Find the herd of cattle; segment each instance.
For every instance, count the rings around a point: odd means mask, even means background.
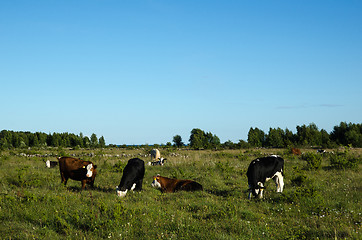
[[[258,198],[262,198],[265,187],[265,182],[273,178],[277,188],[277,192],[283,192],[284,182],[283,177],[284,159],[276,155],[272,155],[267,157],[258,158],[252,161],[249,166],[247,171],[247,175],[249,187],[249,200],[253,196]],[[97,166],[90,161],[86,161],[71,157],[57,157],[58,161],[46,161],[46,166],[50,168],[59,165],[61,181],[65,186],[69,178],[77,181],[81,181],[82,189],[85,189],[86,184],[89,184],[92,188],[97,174]],[[141,191],[145,172],[145,165],[144,161],[138,158],[131,158],[123,170],[123,174],[120,183],[116,189],[117,195],[120,197],[125,197],[128,191]],[[165,177],[158,175],[153,177],[152,186],[161,190],[161,192],[169,193],[179,191],[194,191],[203,190],[203,186],[201,184],[191,180],[183,180]],[[166,159],[161,157],[159,150],[153,149],[151,152],[151,161],[147,165],[163,165]]]

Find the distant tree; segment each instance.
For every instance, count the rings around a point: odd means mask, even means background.
[[[342,145],[346,145],[348,144],[345,136],[348,129],[348,126],[346,122],[341,122],[339,126],[334,126],[334,127],[330,135],[331,139],[337,143],[338,144]]]
[[[91,140],[90,138],[91,143],[91,147],[96,148],[98,145],[98,139],[95,133],[94,132],[91,136]]]
[[[321,138],[321,147],[324,148],[330,148],[332,145],[330,138],[330,136],[326,130],[322,129],[320,132]]]
[[[189,138],[190,146],[193,149],[200,149],[204,148],[204,137],[205,133],[200,129],[196,129],[198,128],[191,130],[190,140]]]
[[[227,141],[222,144],[222,146],[223,148],[228,149],[235,149],[236,148],[236,144],[235,144],[230,140]]]
[[[342,145],[347,146],[351,144],[354,147],[362,147],[362,124],[355,124],[351,123],[347,124],[346,122],[341,122],[339,126],[335,126],[331,134],[331,139],[335,141],[337,144],[341,144]]]
[[[28,146],[33,147],[35,147],[39,145],[39,141],[37,135],[35,134],[30,134],[28,138],[29,141]],[[25,142],[24,143],[25,145]]]
[[[102,135],[99,139],[99,145],[102,149],[103,148],[106,146],[105,140],[103,136]]]
[[[204,148],[209,149],[215,149],[219,147],[220,145],[220,139],[215,135],[214,135],[210,132],[209,132],[205,134],[204,139]]]
[[[91,142],[89,138],[87,136],[83,138],[83,147],[88,148],[91,146]]]
[[[313,123],[312,123],[307,126],[306,125],[298,126],[297,127],[297,133],[298,143],[303,146],[321,146],[322,142],[321,139],[321,135],[319,131],[317,126]]]
[[[249,132],[248,133],[248,143],[252,146],[256,147],[260,147],[264,146],[265,140],[265,133],[261,130],[257,128],[250,128]]]
[[[284,139],[283,137],[284,145],[285,147],[289,147],[295,145],[296,143],[296,137],[294,133],[287,128],[286,128],[284,132]]]
[[[239,140],[238,145],[237,143],[238,148],[242,149],[249,148],[250,148],[250,144],[247,142],[243,140]]]
[[[47,140],[47,134],[45,133],[37,132],[36,134],[38,138],[39,144],[39,145],[44,146],[48,145],[47,144],[46,142]]]
[[[270,127],[269,132],[266,138],[266,145],[270,147],[273,147],[280,148],[284,147],[284,131],[281,129],[279,128],[275,129],[271,128]]]
[[[211,132],[205,133],[203,130],[199,129],[193,129],[191,132],[190,141],[190,147],[193,149],[211,149],[218,148],[220,145],[220,140],[217,136],[212,134]]]
[[[182,147],[184,144],[182,141],[182,137],[179,135],[175,135],[173,138],[173,140],[174,146],[178,147]]]

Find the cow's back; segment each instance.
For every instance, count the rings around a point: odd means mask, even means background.
[[[86,174],[87,172],[86,167],[88,164],[92,164],[92,162],[88,161],[86,161],[71,157],[61,157],[59,158],[58,159],[59,163],[59,167],[61,174],[62,174],[69,177],[74,180],[82,180],[86,178]],[[94,181],[97,172],[94,168],[93,171],[92,180]]]
[[[202,192],[203,188],[202,185],[194,181],[190,180],[179,180],[176,185],[174,191],[180,191],[178,190],[189,191],[196,191],[201,190]]]
[[[284,159],[278,156],[272,156],[268,157],[265,157],[257,159],[252,161],[247,171],[247,176],[249,180],[249,184],[251,180],[264,182],[266,177],[267,178],[271,178],[277,171],[281,171],[283,174],[284,163]]]
[[[123,189],[123,188],[126,184],[127,181],[135,181],[140,180],[144,178],[145,169],[144,165],[144,161],[138,158],[134,158],[129,160],[123,171],[123,173],[120,184],[120,189],[124,190]]]

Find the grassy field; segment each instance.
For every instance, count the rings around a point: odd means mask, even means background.
[[[129,193],[122,200],[116,196],[115,187],[119,184],[122,174],[122,169],[130,158],[139,157],[148,163],[147,150],[106,149],[102,150],[65,150],[49,149],[36,151],[28,150],[4,151],[0,153],[0,239],[7,239],[318,239],[361,239],[361,202],[362,196],[361,149],[354,149],[347,153],[360,162],[352,169],[337,169],[331,166],[328,154],[323,155],[320,168],[312,171],[300,156],[294,156],[284,149],[264,149],[209,151],[165,150],[160,153],[169,160],[165,166],[146,166],[143,191],[139,193]],[[272,181],[268,182],[264,200],[247,200],[247,183],[246,170],[251,160],[268,154],[279,154],[285,159],[285,191],[281,194],[275,193],[275,186]],[[90,160],[98,165],[98,173],[95,183],[95,188],[82,191],[80,182],[69,180],[66,187],[60,184],[59,168],[46,169],[44,159],[56,160],[54,156],[50,157],[44,154],[76,155],[85,160]],[[179,192],[171,194],[163,194],[158,190],[151,187],[152,177],[157,174],[164,176],[195,180],[203,185],[205,191],[192,193],[186,192]],[[303,150],[311,152],[315,150]]]

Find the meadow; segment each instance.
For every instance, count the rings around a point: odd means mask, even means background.
[[[350,149],[347,155],[356,160],[354,166],[346,168],[331,164],[331,154],[315,155],[321,161],[316,168],[300,156],[293,155],[289,149],[251,149],[210,151],[212,150],[161,149],[161,155],[168,159],[164,166],[146,166],[146,170],[142,192],[130,192],[122,199],[117,197],[115,187],[119,184],[124,166],[131,157],[141,157],[146,163],[151,159],[147,156],[149,149],[125,149],[119,148],[95,150],[78,149],[78,150],[50,148],[38,150],[16,150],[0,152],[0,239],[318,239],[361,239],[361,214],[362,184],[361,165],[362,149]],[[246,170],[252,159],[269,154],[277,154],[285,158],[285,188],[283,193],[276,193],[274,183],[270,180],[266,185],[265,198],[248,200]],[[66,187],[62,186],[58,167],[47,169],[43,160],[56,160],[55,155],[76,156],[84,160],[93,161],[98,167],[98,174],[95,183],[95,188],[82,191],[80,182],[69,180]],[[164,176],[195,180],[203,185],[204,192],[182,192],[164,194],[150,186],[156,173]],[[311,149],[302,149],[302,152],[316,153]],[[335,153],[346,150],[333,150]]]

